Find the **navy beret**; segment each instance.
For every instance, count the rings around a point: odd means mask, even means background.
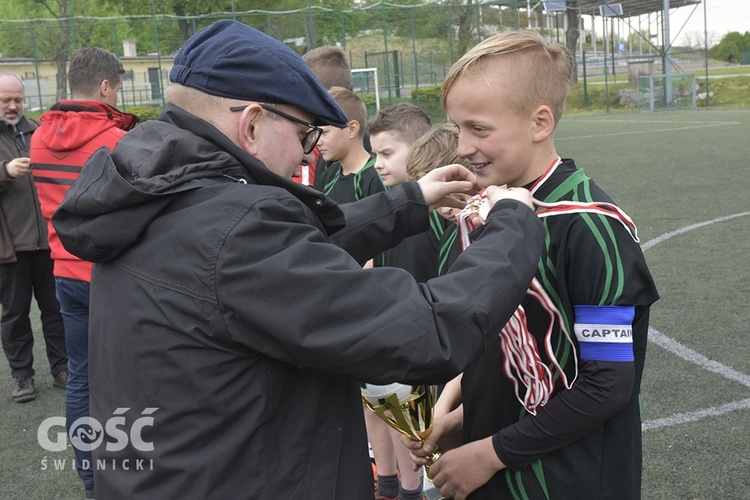
[[[281,42],[249,26],[233,20],[221,20],[210,25],[192,36],[179,51],[174,60],[174,65],[170,73],[170,81],[213,95],[240,100],[276,104],[287,104],[296,106],[314,115],[316,124],[344,127],[348,121],[347,117],[300,56]]]

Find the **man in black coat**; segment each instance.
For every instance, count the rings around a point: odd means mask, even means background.
[[[494,206],[477,239],[445,276],[420,284],[399,268],[362,269],[361,264],[408,236],[428,229],[428,213],[452,192],[475,192],[474,176],[460,165],[439,169],[420,180],[342,207],[316,190],[290,181],[303,156],[316,145],[320,125],[345,126],[347,118],[296,53],[274,39],[235,21],[219,21],[193,36],[176,56],[162,116],[125,134],[111,155],[102,149],[91,158],[52,220],[63,242],[72,253],[96,263],[92,277],[90,375],[92,442],[72,441],[94,449],[96,496],[109,499],[194,498],[349,500],[374,497],[359,383],[433,383],[450,380],[477,358],[509,318],[526,291],[540,255],[543,231],[525,190],[487,189]]]

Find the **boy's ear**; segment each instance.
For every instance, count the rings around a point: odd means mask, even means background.
[[[533,135],[535,142],[542,142],[553,134],[555,127],[555,120],[554,115],[550,107],[546,105],[541,105],[533,112],[532,117],[534,121],[535,127],[534,135]]]
[[[347,123],[347,127],[348,135],[349,139],[357,138],[359,136],[360,124],[357,120],[351,120]]]

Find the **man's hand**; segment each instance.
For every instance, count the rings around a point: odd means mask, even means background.
[[[459,208],[463,208],[466,204],[448,195],[457,193],[476,194],[482,189],[477,182],[475,175],[463,166],[456,164],[452,164],[432,170],[423,177],[417,181],[421,189],[423,196],[431,211],[444,206]]]
[[[29,157],[20,157],[14,159],[10,161],[6,164],[6,168],[8,175],[12,178],[29,175],[31,171],[31,165]]]
[[[469,494],[486,483],[498,472],[506,468],[498,457],[494,449],[491,436],[481,440],[472,442],[445,452],[430,468],[430,474],[433,482],[440,490],[442,494],[451,497],[455,500],[465,500]]]

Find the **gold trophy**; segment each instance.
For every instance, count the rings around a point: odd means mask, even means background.
[[[430,435],[433,417],[434,395],[433,386],[425,385],[418,385],[414,386],[395,383],[386,385],[379,385],[363,384],[362,391],[362,398],[365,405],[379,417],[392,427],[404,435],[422,442]],[[440,452],[436,451],[427,457],[431,465],[439,458]],[[429,464],[425,468],[426,475],[430,480]]]

